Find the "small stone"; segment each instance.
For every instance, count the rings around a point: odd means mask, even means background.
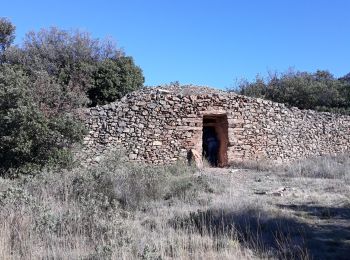
[[[127,124],[123,121],[119,121],[121,122],[118,122],[118,125],[121,127],[125,127],[126,125]]]
[[[162,142],[160,141],[153,141],[153,146],[161,146],[162,144]]]
[[[131,153],[130,155],[129,153],[129,159],[131,160],[135,160],[137,158],[137,154],[135,154]]]

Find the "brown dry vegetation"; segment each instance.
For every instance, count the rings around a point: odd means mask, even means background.
[[[288,259],[346,259],[350,254],[350,160],[348,156],[328,157],[297,162],[289,166],[275,168],[254,164],[255,169],[206,169],[201,172],[182,164],[165,167],[154,167],[124,163],[121,156],[117,155],[108,158],[97,167],[87,169],[78,166],[69,171],[47,170],[33,176],[27,176],[14,180],[0,179],[0,259],[219,259],[261,259],[265,258]],[[284,186],[283,196],[275,196],[268,193]]]

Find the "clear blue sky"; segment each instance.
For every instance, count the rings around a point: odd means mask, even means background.
[[[137,64],[143,69],[147,85],[156,85],[178,80],[184,84],[189,83],[224,88],[232,86],[237,78],[253,79],[257,73],[265,76],[268,70],[282,72],[293,66],[297,70],[313,72],[318,69],[327,69],[339,78],[350,71],[350,0],[243,0],[239,1],[229,0],[138,0],[108,1],[102,0],[88,1],[59,0],[53,1],[36,1],[0,0],[0,16],[9,18],[17,27],[17,36],[16,43],[20,44],[26,32],[52,26],[57,26],[64,29],[79,29],[91,32],[92,36],[102,38],[109,36],[116,40],[118,46],[123,48],[127,55],[133,56]]]

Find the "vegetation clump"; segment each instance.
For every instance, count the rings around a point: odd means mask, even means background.
[[[276,102],[283,103],[303,109],[311,109],[319,111],[346,114],[350,114],[350,85],[349,74],[337,79],[328,71],[319,70],[314,73],[302,72],[291,70],[283,74],[271,73],[267,79],[262,78],[261,76],[257,76],[254,81],[250,82],[246,80],[242,80],[235,88],[230,90],[243,95],[271,100]]]
[[[0,175],[5,175],[13,177],[21,173],[32,173],[36,170],[46,165],[53,165],[68,166],[72,159],[71,149],[73,145],[81,141],[85,132],[79,113],[79,109],[88,106],[102,105],[117,100],[127,93],[142,87],[144,80],[141,69],[134,64],[133,58],[127,56],[110,41],[95,39],[85,32],[61,30],[57,28],[43,29],[38,32],[28,32],[21,46],[13,45],[15,26],[8,20],[0,17],[0,162]]]
[[[326,159],[329,164],[339,166],[332,176],[323,174],[315,175],[325,166],[312,160],[301,169],[300,174],[293,165],[287,168],[262,171],[238,169],[232,174],[230,169],[206,169],[200,173],[183,163],[171,166],[149,166],[125,163],[121,154],[113,154],[92,168],[75,167],[70,169],[44,169],[38,175],[24,175],[12,180],[0,177],[0,259],[165,259],[175,258],[186,259],[264,259],[268,258],[289,259],[337,259],[346,256],[348,251],[348,220],[350,216],[348,192],[349,186],[349,161],[347,156]],[[283,196],[254,192],[261,189],[274,190],[281,186],[285,187]]]
[[[111,259],[122,258],[127,259],[150,254],[152,250],[146,243],[139,249],[137,233],[141,232],[144,237],[149,225],[159,228],[157,223],[136,219],[143,216],[143,212],[153,211],[157,204],[161,209],[165,205],[176,205],[184,203],[191,205],[199,205],[203,202],[200,195],[206,193],[209,188],[209,184],[206,178],[200,178],[194,175],[194,169],[180,163],[176,166],[162,167],[155,167],[124,163],[119,154],[107,158],[97,166],[88,169],[79,167],[68,170],[46,169],[37,175],[24,175],[14,180],[0,179],[0,227],[2,231],[0,237],[0,259],[8,259],[11,254],[15,259],[32,258],[44,258],[75,259],[83,257],[89,259]]]

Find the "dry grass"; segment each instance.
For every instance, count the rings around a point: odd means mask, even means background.
[[[232,168],[248,169],[256,171],[265,172],[273,172],[273,173],[289,177],[302,178],[311,178],[342,179],[346,181],[350,181],[350,154],[340,154],[342,155],[330,156],[331,155],[313,157],[305,159],[296,160],[288,163],[284,163],[280,162],[277,165],[275,161],[265,160],[247,160],[231,165]]]
[[[123,163],[118,155],[109,158],[98,166],[90,169],[78,167],[70,171],[48,170],[34,176],[27,176],[14,180],[0,179],[0,259],[201,259],[259,259],[263,258],[294,259],[308,259],[312,257],[314,248],[324,244],[315,242],[311,235],[318,231],[313,225],[326,217],[328,222],[342,214],[343,227],[347,228],[349,200],[349,185],[344,182],[350,172],[339,174],[340,170],[331,175],[330,170],[326,176],[333,176],[331,180],[315,177],[310,168],[308,173],[314,177],[309,179],[303,169],[303,175],[298,175],[296,170],[291,171],[286,168],[280,173],[241,170],[231,174],[229,169],[207,169],[200,175],[192,168],[180,163],[170,167],[154,167]],[[282,185],[289,187],[284,197],[263,196],[254,194],[255,189],[274,189]],[[349,234],[345,232],[332,236],[340,258],[349,248],[343,242]],[[341,170],[349,161],[345,158],[334,158]],[[309,189],[312,183],[314,190]]]
[[[282,168],[282,170],[287,176],[294,177],[304,177],[317,178],[338,179],[342,179],[350,181],[350,154],[342,154],[344,155],[332,156],[328,156],[316,157],[297,161],[290,164]]]
[[[167,167],[150,167],[123,163],[116,157],[111,157],[99,166],[91,169],[77,168],[71,171],[45,171],[38,175],[24,177],[12,181],[1,178],[0,185],[0,259],[163,259],[174,258],[189,259],[216,258],[227,259],[235,256],[240,259],[250,255],[240,246],[235,237],[225,237],[225,246],[218,246],[218,239],[209,234],[201,235],[191,228],[185,230],[175,229],[170,220],[179,216],[184,216],[208,204],[213,192],[206,177],[194,176],[194,169],[181,164]]]

